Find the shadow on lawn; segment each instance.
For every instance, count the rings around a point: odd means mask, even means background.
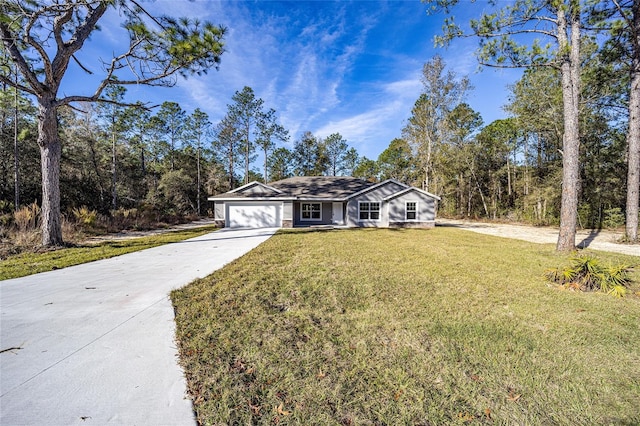
[[[602,231],[599,229],[592,229],[587,237],[586,237],[580,242],[576,245],[579,248],[583,249],[589,247],[589,246],[596,238],[600,233]]]

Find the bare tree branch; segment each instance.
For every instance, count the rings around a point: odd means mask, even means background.
[[[37,94],[43,92],[45,88],[31,69],[18,48],[17,42],[13,37],[6,23],[0,21],[0,33],[4,45],[13,60],[18,66],[27,81],[33,89],[33,91],[29,91],[29,93]],[[7,83],[13,87],[16,87],[14,82],[8,79]]]
[[[40,13],[34,12],[30,18],[25,28],[24,35],[24,42],[36,50],[38,53],[42,60],[45,73],[46,77],[52,74],[51,69],[51,62],[49,57],[43,46],[35,40],[31,34],[32,29],[36,22],[39,17]]]
[[[75,55],[71,55],[71,57],[74,61],[82,70],[91,75],[93,75],[93,72],[87,68],[79,61]]]
[[[64,14],[56,16],[54,20],[54,28],[53,32],[59,50],[63,49],[65,44],[62,38],[62,30],[65,24],[70,21],[73,16],[73,8],[69,6]]]
[[[3,75],[0,75],[0,82],[4,83],[21,91],[23,91],[33,95],[37,95],[37,94],[32,88],[19,84],[15,84],[17,83],[13,80]]]

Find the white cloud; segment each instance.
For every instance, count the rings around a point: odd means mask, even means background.
[[[392,139],[401,136],[401,129],[415,101],[419,96],[422,86],[417,77],[381,84],[375,102],[363,111],[329,121],[315,130],[316,136],[325,137],[332,133],[338,132],[347,140],[350,145],[355,147],[361,154],[371,158],[376,158],[388,145]]]

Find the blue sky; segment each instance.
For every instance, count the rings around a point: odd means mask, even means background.
[[[208,74],[181,79],[174,88],[128,87],[128,99],[158,104],[166,100],[178,102],[189,114],[197,107],[206,112],[213,123],[217,123],[225,114],[234,93],[249,85],[267,106],[276,110],[282,123],[291,133],[290,146],[306,130],[321,138],[337,131],[362,155],[375,159],[401,131],[422,88],[420,77],[422,66],[436,54],[442,56],[449,68],[461,76],[468,74],[475,88],[466,100],[482,116],[485,124],[508,115],[502,110],[509,94],[508,87],[521,75],[521,71],[486,69],[479,72],[474,55],[478,40],[464,39],[455,41],[446,49],[434,47],[433,36],[440,33],[443,16],[427,16],[425,5],[417,1],[269,1],[213,1],[158,0],[144,3],[149,12],[207,20],[227,27],[226,45],[219,71],[211,70]],[[100,74],[98,58],[107,59],[112,52],[121,53],[126,44],[126,34],[120,29],[121,18],[114,11],[103,19],[100,32],[94,34],[79,56],[84,65]],[[60,93],[77,94],[81,91],[88,95],[95,87],[88,76],[72,64]],[[482,11],[481,2],[465,2],[459,14],[466,18],[478,16]]]

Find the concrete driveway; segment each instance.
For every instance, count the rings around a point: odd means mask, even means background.
[[[195,425],[191,402],[185,398],[186,386],[182,370],[178,365],[173,309],[167,293],[198,278],[206,276],[254,248],[275,233],[276,229],[234,230],[225,229],[196,238],[108,259],[17,279],[0,281],[0,425],[92,425],[107,424],[130,425]]]

